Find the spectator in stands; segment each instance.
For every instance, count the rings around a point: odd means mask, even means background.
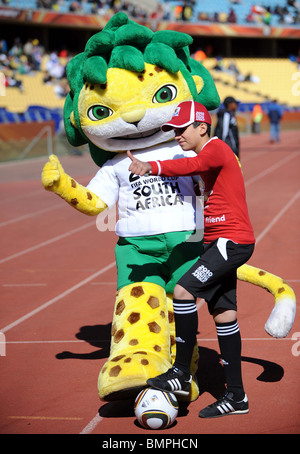
[[[270,123],[270,142],[272,143],[281,141],[280,140],[280,124],[282,116],[283,115],[281,107],[277,104],[277,100],[273,100],[268,109],[268,115]]]
[[[253,14],[251,10],[246,17],[246,22],[249,23],[255,23],[255,19]]]
[[[54,87],[54,91],[58,98],[65,98],[67,95],[70,89],[69,86],[67,79],[61,79]]]
[[[164,1],[162,5],[163,13],[163,15],[162,19],[168,21],[172,19],[173,19],[172,14],[172,9],[170,4],[169,1]]]
[[[0,55],[1,53],[6,54],[7,52],[7,43],[5,39],[2,39],[0,42]]]
[[[65,74],[65,67],[61,64],[57,54],[58,53],[52,52],[48,61],[46,65],[46,69],[51,77],[55,79],[61,79]]]
[[[199,62],[202,63],[207,57],[206,53],[200,48],[201,49],[197,50],[193,56],[194,59]]]
[[[212,69],[216,70],[217,71],[225,71],[225,69],[222,57],[220,57],[220,56],[216,58],[216,62],[214,67]]]
[[[222,11],[219,14],[218,19],[219,17],[219,22],[222,23],[227,23],[228,21],[228,14],[226,12]]]
[[[21,55],[19,60],[18,73],[21,74],[30,74],[32,70],[32,66],[30,61],[26,55]]]
[[[27,56],[28,56],[32,55],[33,51],[33,45],[32,40],[30,37],[26,42],[23,47],[23,53]]]
[[[239,102],[233,97],[230,96],[225,98],[224,103],[223,101],[224,106],[219,109],[217,113],[217,123],[215,128],[214,135],[228,144],[238,158],[239,156],[240,147],[239,144],[239,134],[237,122],[235,115]]]
[[[9,60],[6,54],[7,53],[1,53],[0,56],[0,71],[3,72],[3,71],[8,69],[9,67]]]
[[[5,79],[5,86],[8,87],[14,88],[18,88],[20,92],[23,92],[23,87],[22,82],[21,80],[17,80],[14,75],[10,76],[6,76]]]
[[[22,53],[23,52],[22,45],[21,41],[19,37],[17,37],[16,39],[15,37],[14,43],[12,47],[9,51],[9,56],[15,57],[16,58],[20,57],[20,56]]]
[[[287,0],[287,5],[290,6],[291,6],[297,9],[300,9],[300,2],[295,0]]]
[[[228,69],[229,73],[230,73],[236,76],[237,77],[240,73],[240,72],[238,68],[233,60],[231,60],[228,65]]]
[[[183,6],[182,12],[182,16],[181,19],[185,21],[190,21],[193,15],[193,10],[191,6],[188,2],[185,2]]]
[[[82,6],[80,2],[74,1],[70,3],[69,10],[71,12],[80,12],[82,10]]]
[[[34,39],[32,43],[33,45],[33,49],[32,56],[34,64],[34,69],[36,70],[40,70],[40,68],[42,61],[44,54],[45,56],[45,51],[44,47],[40,44],[38,39]]]
[[[212,22],[218,23],[219,21],[219,13],[217,12],[216,11],[213,15]]]
[[[37,0],[37,7],[41,9],[52,9],[52,2],[53,4],[52,0]]]
[[[233,8],[232,7],[229,11],[228,18],[228,22],[231,23],[235,23],[237,22],[237,18],[235,12]]]
[[[300,50],[299,48],[298,55],[296,58],[297,68],[298,69],[300,70]]]

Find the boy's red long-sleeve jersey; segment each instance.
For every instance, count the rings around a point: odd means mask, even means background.
[[[255,242],[253,230],[249,217],[246,200],[244,180],[239,162],[229,146],[216,137],[212,137],[204,146],[197,156],[190,158],[182,158],[173,160],[159,161],[151,161],[152,174],[164,176],[176,176],[199,175],[204,183],[204,242],[208,243],[221,237],[227,238],[239,244],[251,244]]]

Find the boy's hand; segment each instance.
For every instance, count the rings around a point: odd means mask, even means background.
[[[137,175],[141,175],[142,176],[151,172],[151,166],[148,162],[144,162],[139,160],[134,157],[130,151],[127,151],[127,155],[131,160],[132,162],[130,166],[129,165],[129,170],[133,173]]]

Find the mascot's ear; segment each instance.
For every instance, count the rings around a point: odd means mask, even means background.
[[[74,115],[74,114],[73,110],[70,115],[70,121],[72,125],[76,128],[77,128]]]
[[[214,110],[218,108],[220,104],[220,98],[215,85],[213,78],[209,72],[202,64],[191,58],[190,57],[189,62],[192,75],[197,88],[198,95],[196,101],[205,105],[208,110]],[[202,79],[203,87],[199,93],[198,86],[200,89],[200,78]]]
[[[85,58],[84,54],[80,53],[74,57],[70,60],[67,66],[67,76],[70,87],[70,91],[67,96],[64,105],[63,115],[64,125],[66,133],[67,138],[69,142],[72,146],[80,146],[88,142],[87,140],[80,131],[80,125],[79,120],[76,116],[78,101],[78,97],[81,89],[84,83],[83,77],[83,73],[82,69]]]
[[[78,129],[77,129],[74,115],[73,106],[73,98],[71,92],[67,96],[65,101],[63,113],[64,126],[65,128],[67,138],[69,142],[72,146],[80,146],[88,142],[82,135]]]
[[[203,88],[204,84],[203,80],[200,76],[196,75],[191,76],[193,77],[196,87],[198,95],[199,95]]]

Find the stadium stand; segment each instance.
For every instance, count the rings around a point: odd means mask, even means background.
[[[9,8],[49,10],[53,12],[73,14],[97,14],[103,16],[108,13],[112,14],[122,8],[134,19],[142,17],[153,20],[157,25],[160,21],[194,24],[209,24],[215,26],[242,24],[246,28],[252,26],[264,28],[269,26],[290,27],[299,27],[300,1],[286,0],[264,0],[262,9],[259,2],[252,0],[216,0],[212,2],[205,0],[132,0],[127,1],[120,0],[49,0],[0,0],[0,8]],[[52,60],[61,64],[60,71],[66,67],[68,57],[60,58],[54,52],[38,54],[38,61],[26,68],[26,59],[24,55],[25,42],[14,42],[14,49],[1,50],[1,40],[5,40],[0,30],[0,75],[5,75],[6,81],[5,96],[0,96],[0,125],[11,124],[53,122],[56,134],[62,132],[62,114],[65,97],[68,87],[63,71],[58,77],[49,75],[49,64]],[[228,96],[233,96],[240,101],[239,112],[249,118],[254,105],[258,102],[266,113],[270,101],[276,98],[286,112],[300,111],[300,99],[293,91],[292,87],[295,82],[294,75],[300,68],[300,51],[299,56],[291,59],[289,54],[284,58],[248,58],[221,56],[212,58],[207,52],[202,63],[213,75],[221,100]],[[233,62],[238,72],[228,69]],[[0,80],[0,91],[3,91],[3,76]],[[229,15],[230,9],[234,12],[234,16]],[[70,8],[75,2],[78,7]],[[11,77],[12,84],[7,83]]]
[[[48,9],[62,13],[70,12],[88,14],[96,13],[100,14],[104,14],[110,11],[117,12],[120,8],[129,11],[133,17],[143,16],[148,17],[155,12],[159,14],[159,19],[172,20],[182,20],[194,22],[204,21],[226,23],[250,24],[273,25],[287,24],[290,26],[296,25],[300,23],[300,11],[299,0],[265,0],[264,2],[251,0],[216,0],[212,1],[202,0],[133,0],[126,1],[114,0],[107,1],[103,0],[92,1],[79,0],[2,0],[2,3],[13,8],[38,9]],[[229,14],[231,10],[234,14]]]
[[[61,119],[62,119],[62,109],[56,108],[52,109],[38,105],[31,105],[23,112],[12,112],[0,107],[0,124],[19,123],[32,123],[30,122],[40,123],[48,121],[53,121],[55,125],[55,132],[59,131]]]
[[[90,14],[98,12],[99,14],[114,13],[121,9],[126,10],[134,17],[148,17],[153,11],[157,10],[160,2],[157,0],[131,0],[127,2],[125,1],[113,1],[97,0],[99,1],[73,0],[7,0],[6,4],[13,8],[34,9],[39,9],[52,10],[61,13],[65,13],[70,12],[77,13]]]
[[[290,25],[297,25],[300,21],[300,6],[298,1],[278,0],[274,1],[268,0],[255,2],[254,0],[220,0],[210,1],[203,0],[191,1],[173,1],[166,0],[162,3],[169,3],[171,9],[175,15],[175,19],[180,20],[188,20],[192,22],[197,22],[202,21],[227,23],[250,24],[250,23],[270,25],[276,26],[284,23]],[[185,14],[185,7],[190,9]],[[229,14],[231,10],[235,14]]]
[[[272,59],[238,58],[232,59],[226,58],[222,59],[224,69],[222,71],[214,69],[216,60],[209,58],[203,61],[203,65],[212,73],[219,93],[222,99],[227,96],[231,95],[245,103],[266,102],[274,98],[280,103],[288,108],[299,107],[300,102],[299,97],[295,96],[292,89],[293,82],[293,75],[296,70],[296,66],[294,62],[289,59]],[[228,69],[229,64],[233,61],[239,72],[239,74],[234,73]],[[281,83],[284,79],[285,83]]]
[[[25,75],[20,75],[16,76],[18,80],[22,82],[22,92],[16,87],[10,87],[6,88],[6,95],[0,98],[0,107],[4,107],[13,112],[23,112],[31,105],[41,104],[50,108],[54,108],[63,107],[64,99],[57,97],[54,91],[54,86],[43,82],[44,73],[40,72],[36,72],[35,74]]]

